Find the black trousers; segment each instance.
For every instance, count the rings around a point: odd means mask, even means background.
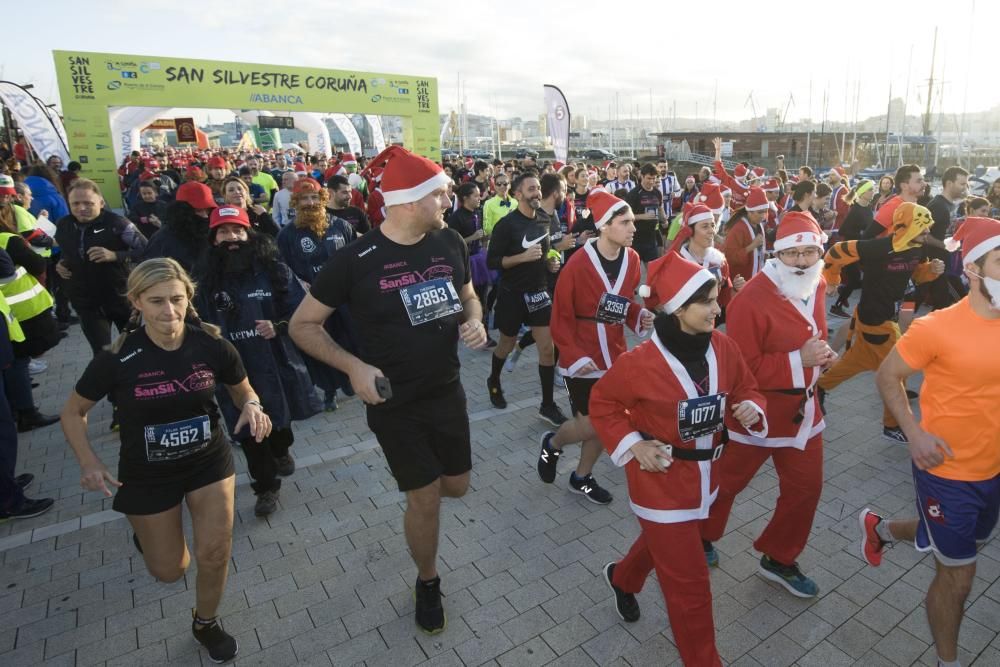
[[[255,494],[260,494],[268,491],[280,489],[281,480],[277,475],[277,468],[276,459],[287,455],[294,441],[294,437],[291,426],[274,430],[259,443],[252,436],[240,440],[248,465],[248,471],[253,481],[251,485]]]
[[[123,331],[132,312],[127,302],[123,299],[99,304],[81,304],[74,301],[73,306],[79,316],[81,328],[95,355],[105,347],[111,343],[111,327],[113,323],[119,332]]]

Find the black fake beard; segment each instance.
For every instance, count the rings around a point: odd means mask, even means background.
[[[220,243],[215,249],[219,257],[223,264],[223,270],[227,273],[239,273],[251,270],[253,265],[253,261],[254,249],[248,241],[234,241]]]

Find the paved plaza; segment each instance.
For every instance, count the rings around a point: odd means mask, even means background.
[[[539,435],[548,427],[535,416],[539,400],[535,352],[530,348],[513,374],[503,373],[509,409],[492,410],[485,389],[490,353],[462,350],[463,376],[471,412],[474,460],[470,493],[443,503],[440,564],[448,628],[432,638],[416,630],[411,592],[415,575],[402,532],[402,501],[356,399],[342,400],[341,409],[295,424],[297,472],[283,483],[279,510],[267,520],[256,519],[243,456],[238,453],[237,513],[230,576],[221,612],[224,627],[240,641],[237,665],[573,665],[680,665],[657,584],[652,577],[639,597],[643,618],[633,625],[619,621],[600,571],[603,565],[624,555],[639,527],[628,506],[623,474],[603,456],[594,474],[616,497],[609,507],[596,506],[565,487],[579,449],[567,448],[555,485],[541,484],[535,471]],[[828,400],[824,491],[811,540],[799,563],[821,588],[814,600],[797,599],[756,575],[758,558],[751,545],[773,508],[778,492],[774,469],[766,466],[736,502],[727,534],[718,544],[721,567],[711,572],[718,645],[725,663],[736,665],[935,665],[922,599],[933,574],[933,559],[904,544],[887,551],[882,567],[868,568],[858,556],[857,513],[866,504],[886,514],[912,514],[913,497],[907,448],[880,439],[881,408],[870,373],[841,386]],[[81,493],[78,467],[57,425],[21,436],[18,471],[37,475],[30,496],[56,496],[55,509],[39,518],[0,525],[0,665],[210,665],[190,633],[195,568],[171,586],[154,582],[132,544],[127,523],[98,493]],[[1000,540],[983,547],[959,642],[962,665],[1000,666]],[[50,355],[36,395],[43,412],[57,412],[91,355],[77,326]],[[119,441],[109,432],[110,410],[104,401],[92,412],[90,430],[98,454],[114,471]],[[556,399],[568,413],[566,393],[559,389]]]

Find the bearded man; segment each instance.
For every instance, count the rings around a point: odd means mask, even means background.
[[[294,213],[293,222],[283,227],[277,236],[277,244],[283,260],[307,287],[311,285],[316,275],[333,255],[355,239],[355,232],[350,223],[336,216],[327,207],[329,191],[312,178],[303,177],[294,184],[289,206]],[[348,397],[354,393],[346,374],[326,364],[317,363],[310,358],[308,362],[311,374],[326,394],[325,409],[332,412],[337,409],[336,391],[340,387]],[[326,330],[338,344],[354,354],[358,348],[347,306],[337,308],[326,322]]]
[[[720,462],[720,488],[708,518],[702,525],[703,545],[710,565],[718,564],[718,556],[712,543],[722,537],[736,495],[743,490],[766,460],[771,459],[778,475],[780,492],[771,521],[753,544],[762,554],[759,573],[798,597],[811,598],[819,592],[816,583],[799,570],[796,560],[806,545],[821,493],[823,480],[822,430],[826,427],[815,390],[820,374],[836,360],[836,354],[827,344],[822,249],[826,239],[812,215],[806,212],[789,212],[778,227],[774,258],[767,261],[761,271],[748,281],[727,307],[727,334],[735,340],[767,400],[766,417],[768,428],[766,437],[757,436],[740,427],[730,431],[730,441]]]

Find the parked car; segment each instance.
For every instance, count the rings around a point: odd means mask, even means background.
[[[475,160],[479,160],[490,161],[494,159],[494,155],[490,152],[485,150],[471,149],[464,152],[464,156],[473,158]]]
[[[514,158],[519,159],[523,159],[527,158],[538,159],[538,152],[524,148],[522,148],[515,151]]]
[[[601,161],[608,160],[612,160],[616,159],[616,155],[604,149],[588,149],[582,153],[581,158],[588,160],[597,160]]]

